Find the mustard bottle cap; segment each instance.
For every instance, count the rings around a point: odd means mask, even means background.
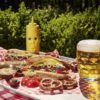
[[[36,26],[37,25],[34,21],[34,17],[32,17],[31,22],[27,25],[31,27],[32,26]]]

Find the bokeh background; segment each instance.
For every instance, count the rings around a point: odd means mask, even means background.
[[[30,21],[32,16],[34,16],[35,20],[36,23],[39,24],[40,28],[41,40],[41,45],[40,43],[41,48],[40,50],[45,52],[52,51],[55,49],[57,49],[61,55],[65,56],[74,57],[76,56],[76,46],[79,41],[85,39],[96,39],[100,40],[100,0],[0,0],[0,46],[1,46],[7,49],[11,48],[26,49],[26,45],[25,41],[26,35],[26,26]]]

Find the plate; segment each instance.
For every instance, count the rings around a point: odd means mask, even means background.
[[[84,98],[80,91],[79,87],[76,88],[71,90],[64,90],[63,94],[50,95],[46,94],[40,92],[39,87],[35,88],[30,88],[24,87],[20,85],[18,89],[15,89],[9,86],[9,84],[4,80],[0,80],[0,86],[1,86],[7,89],[11,90],[15,92],[26,96],[36,100],[55,100],[53,99],[62,100],[67,100],[65,99],[74,100],[86,100],[86,98]]]
[[[39,87],[35,88],[28,88],[20,85],[18,89],[15,89],[9,86],[9,84],[4,80],[0,80],[0,86],[13,91],[15,92],[26,96],[36,100],[56,100],[54,99],[61,100],[68,100],[66,99],[71,100],[88,100],[84,97],[83,96],[80,91],[79,86],[77,88],[70,90],[64,90],[63,94],[50,95],[46,94],[45,94],[41,92],[40,91]],[[71,58],[60,56],[60,59],[71,61],[74,59],[72,58]],[[79,79],[78,74],[78,73],[75,73],[77,80],[78,82],[78,77]]]

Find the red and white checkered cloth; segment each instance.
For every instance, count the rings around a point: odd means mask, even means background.
[[[0,100],[34,100],[32,99],[27,97],[20,94],[18,94],[10,90],[5,89],[2,87],[0,87]],[[21,86],[16,90],[19,91],[23,93],[26,93],[30,95],[34,94],[37,95],[45,95],[45,94],[39,91],[39,87],[38,89],[29,89],[22,86]],[[64,94],[68,93],[66,94],[73,94],[71,93],[80,94],[80,90],[78,86],[76,89],[69,90],[65,90],[64,93]],[[4,61],[4,54],[6,50],[0,47],[0,61]],[[1,80],[0,83],[1,84],[5,85],[6,86],[10,87],[5,80]]]
[[[33,99],[26,97],[22,95],[16,93],[12,91],[5,89],[1,87],[0,88],[0,100],[33,100]]]

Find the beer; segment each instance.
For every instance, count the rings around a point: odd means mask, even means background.
[[[100,40],[84,40],[80,41],[77,45],[77,51],[76,55],[77,53],[78,68],[80,79],[79,81],[80,89],[83,95],[89,99],[90,100],[100,100]]]

